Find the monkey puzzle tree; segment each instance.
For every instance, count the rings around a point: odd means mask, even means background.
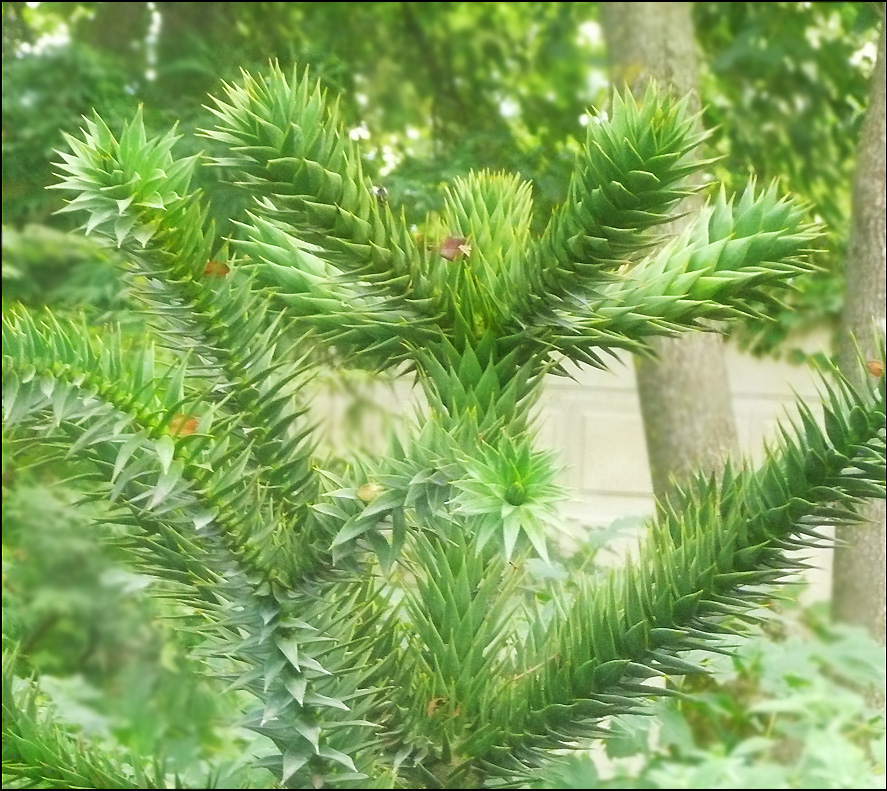
[[[555,753],[605,732],[605,716],[640,709],[648,696],[669,691],[642,683],[653,677],[702,671],[685,652],[717,648],[731,618],[746,616],[798,562],[785,551],[817,543],[819,525],[851,521],[860,498],[884,496],[885,382],[883,372],[857,390],[839,377],[827,383],[824,431],[804,406],[758,470],[729,465],[721,480],[700,478],[662,504],[637,557],[611,573],[554,588],[547,606],[524,592],[528,556],[544,558],[561,499],[553,457],[535,447],[531,409],[545,375],[574,362],[599,366],[618,348],[644,352],[646,339],[748,312],[809,267],[803,256],[817,233],[776,189],[748,190],[736,201],[717,193],[681,237],[659,246],[655,233],[703,163],[688,154],[702,141],[683,103],[615,96],[610,119],[594,116],[565,201],[539,239],[530,234],[531,186],[511,175],[483,172],[458,181],[448,190],[441,238],[419,242],[364,175],[353,144],[319,88],[273,67],[266,77],[247,76],[216,102],[217,127],[204,133],[230,151],[212,162],[256,199],[231,240],[216,240],[201,196],[187,190],[199,158],[175,159],[173,133],[150,141],[138,116],[117,137],[96,117],[61,157],[70,211],[87,211],[86,231],[101,234],[125,252],[132,284],[156,332],[143,342],[18,309],[3,319],[4,415],[9,433],[30,460],[71,457],[90,497],[107,503],[103,521],[138,569],[155,578],[154,592],[177,603],[182,625],[200,634],[207,665],[259,703],[246,721],[277,747],[266,762],[285,787],[522,785]],[[348,363],[376,369],[413,369],[429,404],[381,458],[358,458],[337,473],[315,455],[305,400],[318,342]],[[4,772],[23,782],[74,787],[163,787],[175,781],[154,764],[79,742],[33,714],[33,694],[14,691],[12,655],[4,667]]]

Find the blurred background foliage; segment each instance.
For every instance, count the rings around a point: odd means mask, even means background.
[[[55,215],[62,199],[52,190],[54,152],[94,109],[116,130],[143,102],[150,131],[160,133],[176,122],[184,133],[212,124],[206,96],[243,69],[258,71],[275,57],[284,68],[305,67],[341,98],[343,115],[362,147],[366,171],[418,228],[441,204],[443,183],[474,168],[506,169],[534,182],[538,230],[565,193],[588,106],[606,107],[610,87],[596,2],[270,3],[37,3],[3,2],[2,301],[86,312],[91,322],[124,321],[137,333],[140,319],[116,273],[115,252],[71,234],[70,215]],[[148,580],[127,573],[94,531],[95,513],[75,503],[63,469],[12,465],[3,454],[3,645],[20,647],[23,673],[40,672],[49,704],[71,726],[150,754],[163,753],[199,787],[200,756],[231,757],[229,783],[261,786],[270,776],[247,765],[260,745],[238,730],[217,725],[237,708],[186,658],[189,640],[170,626],[156,597],[146,596]],[[785,310],[770,311],[771,322],[746,322],[738,339],[758,353],[792,354],[794,337],[812,329],[833,330],[840,312],[855,148],[875,54],[878,14],[870,3],[695,2],[705,125],[716,129],[709,154],[720,157],[715,176],[739,190],[753,171],[761,181],[775,178],[806,202],[827,230],[817,275],[801,279]],[[680,767],[735,764],[739,757],[765,754],[774,767],[789,763],[799,727],[832,719],[827,687],[843,660],[807,662],[814,701],[769,730],[761,699],[786,697],[746,654],[715,675],[695,713],[676,704],[662,715],[683,735],[655,743],[637,723],[623,725],[629,735],[611,749],[636,756],[634,775],[620,768],[608,787],[669,787],[672,778],[696,788]],[[200,173],[223,233],[246,199],[233,188],[218,188],[216,172]],[[861,776],[883,763],[883,725],[879,744],[867,727],[856,733],[851,763]],[[572,767],[570,778],[548,779],[561,787],[588,787],[590,766]],[[721,746],[739,716],[743,740],[765,735],[772,742]],[[807,652],[843,643],[817,626]],[[330,389],[363,388],[363,375],[328,378]],[[818,787],[810,776],[770,774],[764,779]],[[562,564],[591,562],[590,548]]]
[[[612,720],[612,736],[600,744],[597,753],[576,757],[541,773],[538,787],[584,789],[592,788],[771,789],[883,788],[885,739],[883,713],[872,702],[870,689],[885,689],[883,649],[860,628],[832,624],[823,606],[802,609],[788,601],[780,614],[767,613],[761,626],[753,628],[732,656],[696,657],[709,668],[710,677],[687,678],[672,687],[688,696],[658,700],[651,708],[651,716],[621,715]]]
[[[717,179],[735,189],[743,186],[752,171],[763,182],[778,178],[783,186],[809,204],[812,218],[823,224],[826,232],[817,261],[823,273],[798,280],[798,292],[787,301],[787,310],[766,312],[774,322],[748,322],[739,330],[741,343],[760,353],[788,353],[797,358],[802,357],[790,342],[792,334],[819,327],[834,331],[843,303],[843,263],[846,255],[856,148],[876,52],[878,14],[874,3],[695,3],[697,39],[704,53],[701,75],[706,127],[719,127],[714,151],[725,158],[715,172]]]

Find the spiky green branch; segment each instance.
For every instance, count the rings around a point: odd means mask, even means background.
[[[702,478],[662,506],[639,557],[594,586],[583,586],[577,596],[560,607],[565,617],[531,629],[522,653],[523,678],[497,697],[502,708],[491,720],[510,723],[498,753],[507,771],[510,752],[595,734],[595,725],[586,719],[617,711],[634,711],[654,691],[640,684],[649,677],[703,671],[680,657],[684,651],[709,649],[728,616],[742,617],[764,600],[774,585],[804,565],[785,554],[789,550],[822,545],[821,527],[858,522],[855,508],[864,498],[885,496],[885,377],[883,373],[864,394],[858,392],[839,375],[835,385],[823,382],[829,398],[825,405],[825,431],[819,427],[808,407],[801,405],[799,421],[781,427],[782,439],[758,470],[728,468],[721,481]]]

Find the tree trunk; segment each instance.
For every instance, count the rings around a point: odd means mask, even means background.
[[[696,471],[720,472],[729,454],[738,444],[722,338],[714,333],[693,332],[679,338],[655,338],[652,345],[658,357],[655,361],[637,358],[635,367],[654,492],[657,498],[664,498],[674,482],[680,484]],[[697,82],[696,49],[690,3],[612,2],[600,4],[601,20],[608,51],[613,84],[618,88],[627,83],[636,94],[651,79],[672,90],[676,96],[691,94],[691,108],[699,108]],[[665,227],[667,233],[680,233],[700,206],[700,198],[685,199],[676,214],[689,214]]]
[[[861,132],[854,189],[852,222],[846,271],[846,291],[838,359],[842,372],[852,381],[868,374],[859,365],[857,347],[867,361],[879,355],[879,336],[884,332],[887,268],[887,153],[887,107],[885,103],[885,41],[884,4],[880,4],[882,16],[882,27],[868,110]],[[865,626],[882,645],[885,641],[885,618],[887,579],[884,568],[887,564],[885,514],[885,500],[870,501],[863,514],[872,524],[837,529],[837,538],[846,543],[835,551],[833,574],[833,613],[838,620]]]

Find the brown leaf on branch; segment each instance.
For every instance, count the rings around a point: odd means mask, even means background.
[[[460,237],[454,237],[452,236],[445,239],[442,243],[439,251],[441,256],[447,260],[452,261],[457,260],[470,255],[471,251],[471,247],[467,239]]]

